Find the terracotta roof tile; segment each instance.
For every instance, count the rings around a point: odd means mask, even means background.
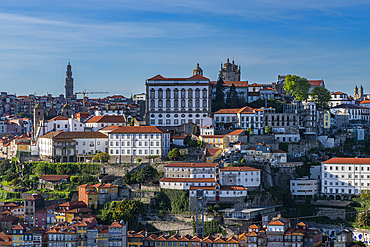
[[[175,167],[180,168],[182,167],[189,168],[196,167],[194,168],[211,167],[218,167],[218,163],[171,163],[163,167]]]
[[[120,126],[120,127],[116,129],[109,133],[166,133],[167,131],[155,126]]]
[[[332,158],[326,161],[322,162],[322,164],[370,164],[370,158],[342,158],[338,157],[336,158]]]
[[[104,116],[94,116],[85,121],[85,123],[126,123],[126,121],[125,116],[108,116],[102,115]]]

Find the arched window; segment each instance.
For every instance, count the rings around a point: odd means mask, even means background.
[[[203,107],[207,107],[207,100],[203,99]]]
[[[152,99],[150,102],[150,106],[151,108],[155,108],[155,100]]]
[[[168,98],[166,101],[166,107],[169,108],[171,107],[171,102]]]
[[[171,98],[171,91],[168,87],[166,90],[166,97],[167,99]]]
[[[150,91],[150,98],[153,98],[151,99],[155,98],[155,91],[156,90],[152,89]]]
[[[185,100],[181,100],[181,107],[184,108],[185,106]]]
[[[192,103],[194,102],[192,100],[188,100],[188,107],[190,108],[194,105]]]
[[[174,107],[177,108],[178,106],[178,100],[176,100],[178,99],[174,100]]]
[[[199,108],[200,106],[200,101],[197,99],[195,102],[195,107]]]
[[[198,87],[195,91],[195,98],[200,98],[200,90]]]
[[[174,97],[175,99],[178,98],[178,91],[180,91],[176,88],[174,91]]]
[[[193,91],[194,90],[190,89],[188,91],[188,98],[192,98],[193,96]]]
[[[181,98],[185,98],[185,89],[181,89]]]
[[[203,98],[207,98],[207,89],[203,89],[202,92],[202,96]]]
[[[164,101],[160,100],[158,102],[158,107],[161,108],[163,107],[163,102]]]
[[[163,98],[163,91],[164,90],[160,89],[158,91],[158,98]]]

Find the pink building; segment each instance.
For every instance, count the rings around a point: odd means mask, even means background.
[[[35,227],[39,227],[44,228],[46,229],[47,223],[46,225],[47,219],[46,210],[47,209],[43,208],[38,210],[35,212]]]

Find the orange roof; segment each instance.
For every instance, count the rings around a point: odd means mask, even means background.
[[[245,130],[241,129],[236,129],[238,130],[235,130],[227,134],[228,135],[239,135],[243,133],[244,133]]]
[[[43,175],[39,178],[47,181],[59,181],[63,179],[67,179],[71,176],[67,175]]]
[[[225,135],[202,135],[202,138],[221,138],[225,137]]]
[[[336,158],[332,158],[326,161],[322,162],[324,164],[370,164],[370,158],[342,158],[338,157]]]
[[[150,81],[179,81],[196,80],[209,80],[209,79],[205,77],[198,74],[188,78],[166,78],[159,74],[147,80]]]
[[[218,152],[222,149],[207,149],[206,152],[206,157],[212,156],[216,154],[218,153],[216,152]]]
[[[61,115],[57,116],[49,120],[48,122],[60,120],[67,120],[69,119],[63,116],[59,116]]]
[[[256,108],[248,107],[250,106],[245,106],[241,108],[225,109],[221,109],[215,112],[214,114],[229,114],[227,113],[235,114],[239,113],[248,114],[254,114],[256,110],[257,111],[263,111],[261,110]]]
[[[233,86],[231,85],[234,84],[235,86],[236,87],[248,87],[248,81],[224,81],[224,86],[229,87]],[[210,81],[210,83],[216,85],[217,83],[217,81]]]
[[[320,86],[323,80],[308,80],[308,84],[309,82],[311,86]]]
[[[220,171],[224,172],[222,171],[261,171],[261,170],[256,168],[250,167],[222,167],[221,166]]]
[[[338,91],[336,92],[330,94],[332,95],[346,95],[346,94]]]
[[[197,168],[208,167],[218,167],[218,163],[173,163],[163,166],[166,167],[190,167],[188,168],[193,167]]]
[[[277,90],[270,87],[268,87],[261,90],[268,90],[277,91]]]
[[[361,104],[369,104],[370,102],[370,100],[364,100],[359,103]]]
[[[254,83],[248,86],[253,87],[260,87],[262,86],[256,83]]]
[[[85,121],[85,123],[126,123],[126,121],[125,116],[108,116],[102,115],[104,116],[94,116]]]
[[[112,228],[120,228],[124,226],[124,225],[121,224],[117,222],[113,222],[109,227]]]
[[[120,126],[120,127],[112,131],[111,133],[163,133],[167,132],[165,130],[155,126]]]
[[[46,134],[40,137],[41,138],[53,138],[57,141],[61,141],[62,140],[64,141],[69,139],[71,140],[81,138],[107,138],[107,136],[99,132],[75,132],[57,131],[51,131]]]

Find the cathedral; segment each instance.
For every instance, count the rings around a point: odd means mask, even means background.
[[[65,98],[72,98],[74,95],[73,88],[74,90],[73,83],[72,72],[70,62],[68,62],[66,74],[65,83]]]
[[[224,64],[221,63],[221,70],[220,72],[223,77],[223,80],[226,81],[240,81],[241,79],[241,68],[232,61],[232,63],[229,62],[229,59],[226,60],[228,61]]]

